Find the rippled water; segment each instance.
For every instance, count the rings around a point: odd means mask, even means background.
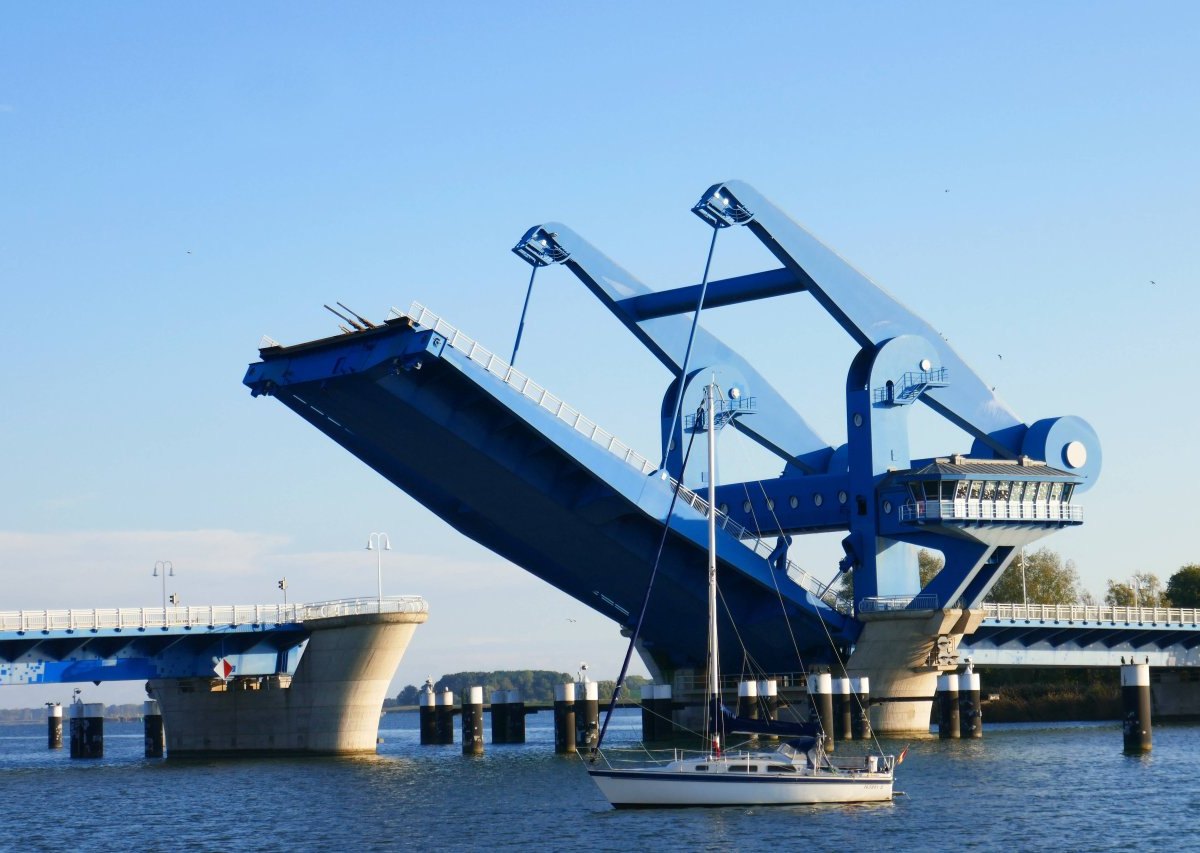
[[[106,722],[106,757],[96,761],[71,760],[66,752],[45,749],[45,724],[0,727],[0,794],[3,810],[0,849],[39,850],[352,850],[510,848],[575,850],[728,849],[751,850],[1173,850],[1200,849],[1200,725],[1155,726],[1153,753],[1142,758],[1122,755],[1119,724],[994,725],[980,742],[915,740],[895,786],[907,794],[889,805],[617,811],[608,807],[576,759],[554,756],[551,714],[530,716],[527,745],[488,746],[484,758],[463,758],[460,747],[420,747],[415,712],[386,716],[378,756],[354,759],[329,758],[201,761],[144,760],[141,724]],[[637,739],[638,717],[623,711],[609,738],[615,743]],[[893,741],[884,747],[897,752],[904,744]]]

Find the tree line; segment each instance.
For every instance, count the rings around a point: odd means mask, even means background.
[[[567,673],[542,670],[520,670],[516,671],[462,672],[443,675],[434,684],[434,693],[438,694],[449,688],[454,694],[457,703],[470,687],[482,686],[485,693],[484,702],[490,702],[490,692],[498,690],[520,690],[522,702],[534,704],[553,704],[556,685],[577,681],[578,677]],[[640,697],[640,688],[652,680],[639,676],[628,676],[621,700],[637,701]],[[406,685],[396,697],[393,704],[408,706],[418,704],[423,685]],[[600,702],[610,701],[615,686],[615,680],[601,680],[597,682]]]
[[[1082,587],[1076,564],[1071,560],[1065,560],[1055,551],[1044,547],[1029,554],[1019,553],[1011,562],[986,597],[988,602],[1057,605],[1096,605],[1191,608],[1200,606],[1200,563],[1186,564],[1173,573],[1164,584],[1154,572],[1134,572],[1129,579],[1108,579],[1102,601]],[[925,586],[944,566],[944,559],[933,551],[922,549],[917,553],[921,587]],[[853,577],[851,573],[841,576],[839,593],[846,598],[853,599]]]

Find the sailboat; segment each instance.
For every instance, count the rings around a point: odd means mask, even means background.
[[[615,808],[648,807],[780,805],[877,802],[892,800],[896,760],[893,756],[873,755],[834,758],[823,751],[824,739],[817,723],[802,724],[744,719],[730,714],[720,702],[717,623],[715,476],[715,433],[720,416],[732,417],[732,411],[724,411],[714,380],[707,388],[704,408],[708,447],[708,698],[707,749],[691,755],[675,749],[662,762],[642,761],[633,766],[612,764],[597,750],[587,771],[604,795]],[[723,733],[753,734],[757,733],[780,734],[790,737],[772,750],[727,750],[722,742]]]

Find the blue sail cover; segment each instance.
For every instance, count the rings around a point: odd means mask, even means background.
[[[719,706],[719,713],[716,713],[717,698],[710,701],[710,736],[717,731],[721,733],[752,734],[772,735],[784,738],[805,737],[816,738],[824,734],[818,722],[799,722],[739,717],[729,710],[722,702]]]

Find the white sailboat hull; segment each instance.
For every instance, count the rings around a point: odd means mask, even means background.
[[[629,769],[589,768],[588,772],[611,804],[617,808],[636,807],[835,804],[891,801],[893,794],[893,778],[890,772],[845,774],[836,772],[761,774],[745,774],[729,772],[700,773],[684,762],[682,767]]]

